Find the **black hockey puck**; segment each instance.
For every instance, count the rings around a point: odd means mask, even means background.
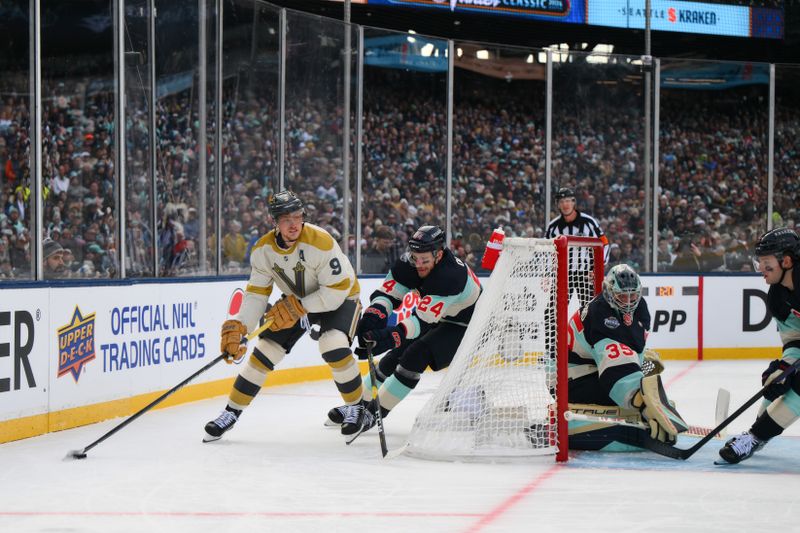
[[[72,450],[66,455],[65,460],[70,459],[84,459],[88,456],[87,455],[84,451],[80,450]]]

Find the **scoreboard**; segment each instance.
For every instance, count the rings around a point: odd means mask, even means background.
[[[646,22],[645,0],[361,0],[360,3],[435,10],[496,16],[517,17],[546,21],[644,30]],[[722,2],[704,2],[689,0],[651,0],[651,29],[655,31],[677,32],[694,34],[782,39],[784,34],[784,11],[782,7],[758,7],[744,6],[734,1]],[[779,2],[770,5],[783,5]]]

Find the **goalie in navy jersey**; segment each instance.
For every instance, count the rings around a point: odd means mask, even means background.
[[[649,438],[672,444],[676,442],[678,433],[686,431],[687,425],[667,399],[658,371],[644,373],[645,345],[651,321],[647,305],[642,296],[641,279],[629,265],[621,264],[610,269],[603,282],[603,291],[571,317],[568,324],[569,364],[569,407],[574,413],[626,419],[631,422],[643,422],[649,426],[649,430],[616,425],[574,420],[569,423],[569,445],[571,449],[622,451],[643,447],[643,442]]]
[[[800,357],[800,269],[797,264],[800,259],[800,238],[794,230],[789,228],[778,228],[765,233],[759,240],[755,248],[754,266],[768,285],[767,306],[777,324],[783,348],[781,358],[771,362],[761,377],[762,385],[766,387],[763,400],[755,421],[749,430],[733,437],[720,449],[719,454],[724,461],[734,464],[747,459],[800,418],[800,375],[793,366]],[[783,378],[778,379],[785,371],[789,371]]]
[[[357,328],[358,348],[354,351],[362,358],[366,358],[366,343],[374,343],[373,351],[374,355],[389,351],[376,366],[378,397],[381,411],[384,417],[417,386],[422,373],[429,367],[436,372],[449,366],[464,335],[482,289],[479,281],[472,271],[445,246],[445,233],[437,226],[422,226],[409,240],[407,253],[394,263],[379,289],[371,295],[369,307],[365,310]],[[371,399],[372,382],[368,374],[364,379],[364,397],[361,405],[337,407],[329,411],[326,425],[335,426],[352,417],[352,410],[363,410],[362,433],[375,425],[376,404]],[[388,317],[401,303],[405,295],[413,290],[419,293],[419,301],[414,312],[394,326],[388,326]]]

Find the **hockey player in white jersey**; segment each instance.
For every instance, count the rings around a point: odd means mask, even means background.
[[[735,464],[747,459],[800,418],[800,374],[793,366],[800,358],[800,266],[800,238],[795,231],[789,228],[776,228],[764,234],[755,247],[754,265],[769,286],[767,298],[767,307],[776,321],[783,346],[781,358],[771,362],[761,377],[762,385],[767,387],[757,418],[749,430],[733,437],[720,449],[719,454],[725,462]],[[785,371],[789,371],[782,379],[778,379]]]
[[[302,201],[292,191],[282,191],[269,198],[268,209],[276,227],[258,240],[251,252],[251,271],[240,312],[233,318],[225,321],[222,327],[221,348],[228,362],[239,361],[246,353],[241,337],[257,328],[275,284],[284,295],[268,311],[266,317],[274,319],[272,326],[261,334],[253,350],[236,379],[223,412],[205,426],[204,442],[217,440],[236,423],[244,410],[260,390],[269,374],[280,362],[312,324],[320,324],[319,346],[322,357],[331,368],[336,386],[346,405],[360,404],[362,396],[362,379],[350,347],[360,315],[359,284],[351,264],[331,235],[320,227],[306,222]],[[343,420],[341,431],[347,441],[355,437],[362,427],[357,418]]]
[[[376,366],[376,376],[379,383],[378,400],[384,417],[417,386],[422,373],[429,367],[436,372],[449,366],[464,335],[482,289],[478,279],[468,266],[446,249],[444,232],[437,226],[423,226],[409,239],[408,250],[392,267],[379,289],[371,295],[371,302],[358,324],[359,357],[366,357],[365,345],[369,342],[375,344],[373,351],[375,355],[389,351]],[[365,379],[364,402],[360,405],[338,407],[330,410],[326,425],[335,425],[354,417],[353,413],[363,413],[363,432],[375,425],[376,402],[371,401],[371,380],[368,374]],[[388,317],[410,291],[417,291],[420,299],[414,312],[395,326],[388,327]]]
[[[622,264],[612,267],[604,280],[602,293],[574,314],[569,321],[568,343],[569,353],[568,389],[570,410],[582,414],[599,415],[643,421],[649,426],[649,430],[590,422],[575,421],[569,423],[569,448],[614,451],[628,450],[630,446],[641,448],[649,438],[672,444],[676,442],[677,434],[689,428],[668,400],[658,374],[645,376],[642,369],[646,339],[650,325],[650,317],[638,274],[630,266]]]

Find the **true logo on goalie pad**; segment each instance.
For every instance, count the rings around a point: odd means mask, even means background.
[[[615,317],[607,317],[604,321],[605,326],[609,328],[610,329],[614,329],[619,328],[620,324],[619,320]]]

